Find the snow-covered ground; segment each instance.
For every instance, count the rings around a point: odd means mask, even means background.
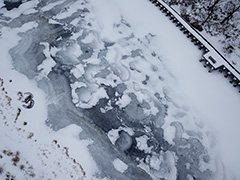
[[[233,53],[229,54],[225,52],[224,53],[223,46],[224,46],[223,42],[225,42],[224,36],[218,35],[220,36],[215,37],[210,35],[205,31],[201,32],[201,35],[207,39],[229,62],[235,68],[239,71],[240,71],[240,64],[239,60],[240,56],[240,52],[239,48],[236,48]]]
[[[240,154],[239,110],[240,104],[239,93],[217,72],[210,74],[199,63],[202,54],[159,10],[146,0],[92,0],[88,2],[79,0],[40,2],[34,0],[23,3],[19,8],[8,11],[3,8],[0,11],[1,20],[0,53],[0,89],[0,178],[10,176],[16,179],[122,179],[158,179],[162,178],[173,180],[177,178],[200,179],[232,179],[234,175],[239,180]],[[31,92],[35,103],[32,109],[25,109],[27,92]]]
[[[235,68],[239,71],[240,71],[240,64],[239,60],[240,56],[240,49],[236,47],[233,52],[228,54],[225,49],[225,52],[224,49],[224,45],[226,42],[225,36],[223,35],[212,36],[204,30],[200,32],[196,29],[196,33],[197,32],[209,42],[210,42],[217,51],[220,52],[221,55]],[[179,6],[173,5],[172,7],[179,15],[180,13],[181,15]]]

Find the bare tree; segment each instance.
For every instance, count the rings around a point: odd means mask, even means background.
[[[236,6],[238,7],[234,7],[232,11],[222,20],[220,24],[224,24],[224,23],[229,21],[232,17],[234,13],[236,13],[239,9],[240,11],[240,5]]]
[[[208,12],[207,18],[203,21],[202,21],[201,25],[203,26],[211,17],[213,13],[214,9],[216,6],[220,1],[221,0],[215,0],[215,1],[212,6],[209,7]]]

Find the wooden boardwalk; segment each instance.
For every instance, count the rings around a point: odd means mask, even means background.
[[[195,45],[200,49],[203,53],[202,59],[199,61],[204,63],[204,67],[209,69],[208,72],[213,72],[211,71],[217,70],[222,73],[224,73],[224,77],[229,79],[229,82],[234,85],[233,86],[238,88],[238,89],[240,93],[240,73],[221,53],[217,51],[211,43],[207,40],[197,31],[187,22],[172,8],[166,4],[166,3],[161,0],[148,0],[151,2],[156,6],[160,9],[159,10],[167,16],[193,43]]]

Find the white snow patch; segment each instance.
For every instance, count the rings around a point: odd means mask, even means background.
[[[174,154],[175,153],[169,152],[171,151],[167,151],[165,152],[161,151],[160,154],[161,155],[155,155],[151,156],[149,160],[150,166],[152,169],[152,170],[156,177],[161,178],[167,179],[170,180],[176,180],[177,176],[177,170],[175,164],[176,166],[176,158]]]
[[[87,87],[87,85],[85,83],[81,82],[75,82],[75,83],[70,85],[72,90],[71,93],[72,91],[72,99],[73,103],[78,103],[79,102],[79,98],[77,92],[76,94],[76,89],[79,88],[83,87]]]
[[[116,106],[117,105],[121,108],[123,108],[127,106],[131,101],[131,99],[127,93],[124,93],[121,98],[118,98],[120,99],[116,102]]]
[[[116,141],[119,137],[119,133],[122,129],[123,130],[129,134],[131,137],[134,133],[134,132],[132,128],[124,127],[120,127],[117,129],[113,129],[109,131],[107,135],[108,135],[108,137],[112,144],[115,144]]]
[[[119,130],[117,129],[113,129],[109,131],[107,135],[108,135],[108,137],[112,144],[115,144],[116,141],[119,137]]]
[[[115,169],[120,172],[123,173],[127,170],[128,166],[128,165],[124,163],[124,162],[117,158],[117,159],[114,160],[113,163]]]
[[[117,40],[117,36],[114,29],[114,25],[116,22],[120,22],[121,18],[121,14],[119,9],[114,2],[115,1],[103,0],[98,1],[92,0],[90,2],[92,5],[93,3],[93,10],[91,10],[95,13],[96,17],[95,17],[99,23],[99,27],[101,30],[102,37],[104,40],[104,38],[108,40],[113,42]],[[102,8],[102,6],[104,3],[104,8]]]
[[[41,42],[40,44],[45,46],[45,48],[43,52],[46,58],[41,64],[37,66],[37,70],[40,71],[39,76],[38,78],[47,77],[49,73],[50,73],[52,69],[56,64],[56,62],[52,59],[49,47],[49,44],[45,42]]]
[[[78,79],[79,78],[83,75],[85,71],[83,65],[82,64],[78,64],[75,68],[71,69],[71,73]]]
[[[49,19],[48,22],[50,24],[58,24],[63,25],[63,24],[58,22],[58,21],[51,19]]]
[[[174,126],[171,126],[168,122],[164,122],[166,123],[161,127],[164,129],[164,139],[170,144],[174,145],[175,143],[173,141],[175,137],[176,130]]]
[[[76,89],[82,87],[86,86],[87,85],[81,86],[85,83],[80,82],[77,82],[73,85],[71,85],[72,91],[72,97],[73,101],[77,107],[80,107],[86,109],[90,108],[96,105],[101,98],[108,98],[108,96],[104,88],[95,86],[91,88],[91,87],[82,88],[82,90],[80,94],[76,94]],[[80,87],[78,86],[79,84],[80,83]]]
[[[61,2],[64,0],[59,0],[56,2],[47,4],[47,5],[42,8],[41,7],[41,11],[48,11],[55,7],[56,6],[63,3]]]
[[[153,147],[149,147],[147,144],[147,142],[149,138],[145,135],[143,136],[141,136],[136,138],[137,144],[138,149],[145,151],[146,153],[150,153],[152,148]]]

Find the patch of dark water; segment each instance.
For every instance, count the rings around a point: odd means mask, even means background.
[[[15,8],[17,8],[22,4],[22,0],[18,1],[4,1],[5,6],[4,7],[9,11]]]

